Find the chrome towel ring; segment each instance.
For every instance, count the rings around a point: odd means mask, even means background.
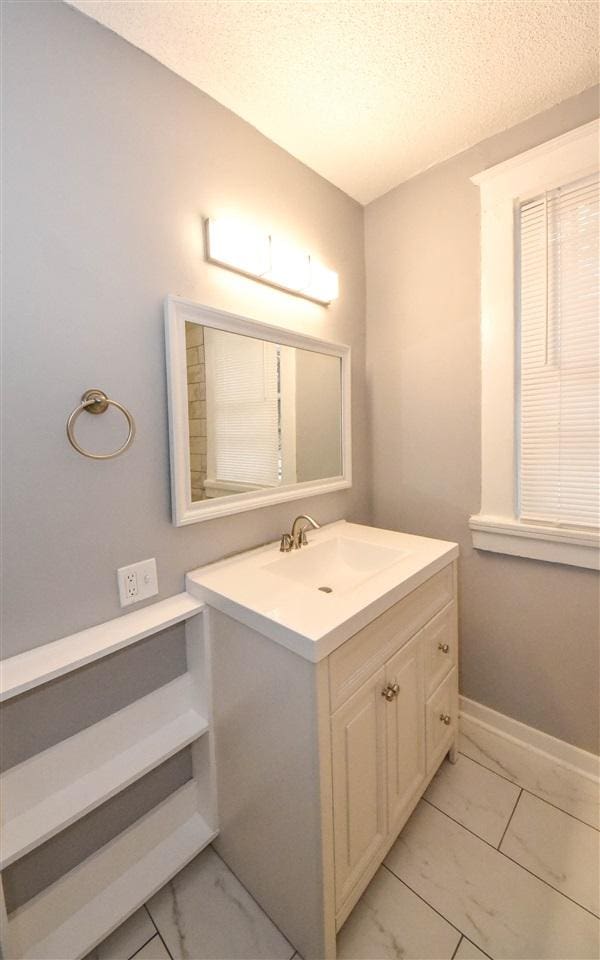
[[[68,440],[75,450],[86,457],[98,460],[105,460],[117,457],[125,451],[131,444],[135,436],[135,424],[133,416],[123,405],[107,396],[101,389],[89,389],[83,394],[80,404],[70,415],[67,421],[66,428]],[[79,445],[74,435],[74,429],[77,418],[84,411],[96,415],[104,413],[110,404],[122,412],[128,422],[128,435],[125,441],[116,451],[106,454],[97,454],[87,451]]]

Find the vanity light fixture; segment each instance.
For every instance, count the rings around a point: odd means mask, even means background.
[[[271,262],[269,237],[247,223],[228,218],[206,220],[208,256],[210,260],[240,272],[261,278],[268,271]]]
[[[244,222],[229,218],[208,218],[206,222],[206,240],[207,260],[269,284],[326,305],[339,296],[339,283],[338,274],[317,261],[307,252],[291,244],[279,237],[267,234]]]
[[[299,293],[308,288],[311,280],[310,265],[310,255],[304,250],[294,247],[278,237],[270,236],[270,268],[262,277],[268,282],[284,289]]]
[[[339,295],[339,280],[338,273],[332,270],[327,268],[311,257],[311,280],[306,292],[307,295],[320,302],[327,303],[337,299]]]

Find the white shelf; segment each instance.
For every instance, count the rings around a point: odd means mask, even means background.
[[[103,657],[181,621],[185,621],[187,673],[79,733],[10,769],[0,779],[5,824],[1,868],[8,866],[103,803],[189,744],[193,779],[109,843],[6,918],[2,881],[0,885],[0,957],[72,960],[85,956],[177,873],[216,836],[215,749],[211,730],[210,649],[201,612],[205,604],[184,593],[1,662],[0,700],[6,700]]]
[[[125,647],[187,618],[200,611],[205,604],[184,592],[144,608],[4,660],[0,664],[0,702],[11,698]]]
[[[9,770],[0,779],[3,804],[4,825],[0,869],[3,869],[101,804],[208,731],[208,721],[200,714],[191,675],[185,674],[101,721]]]
[[[10,916],[8,931],[11,956],[64,960],[82,958],[165,884],[215,837],[216,833],[198,812],[197,783],[190,781],[156,808],[55,883]]]

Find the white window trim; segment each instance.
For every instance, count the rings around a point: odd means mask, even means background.
[[[515,379],[515,287],[514,264],[515,211],[520,203],[545,191],[597,172],[600,121],[596,120],[491,168],[471,178],[480,188],[481,200],[481,352],[482,374],[481,408],[482,424],[482,494],[481,513],[469,519],[474,548],[600,570],[599,536],[593,531],[521,522],[516,512],[517,490]]]

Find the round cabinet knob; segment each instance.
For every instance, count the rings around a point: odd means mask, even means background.
[[[440,642],[438,645],[438,650],[445,654],[447,654],[448,653],[450,648],[448,643],[444,643]]]
[[[447,714],[442,713],[439,718],[441,722],[442,722],[446,725],[450,725],[451,721],[451,716]]]
[[[398,683],[394,682],[393,684],[388,684],[386,688],[382,692],[382,696],[389,702],[391,701],[398,695],[400,688]]]

